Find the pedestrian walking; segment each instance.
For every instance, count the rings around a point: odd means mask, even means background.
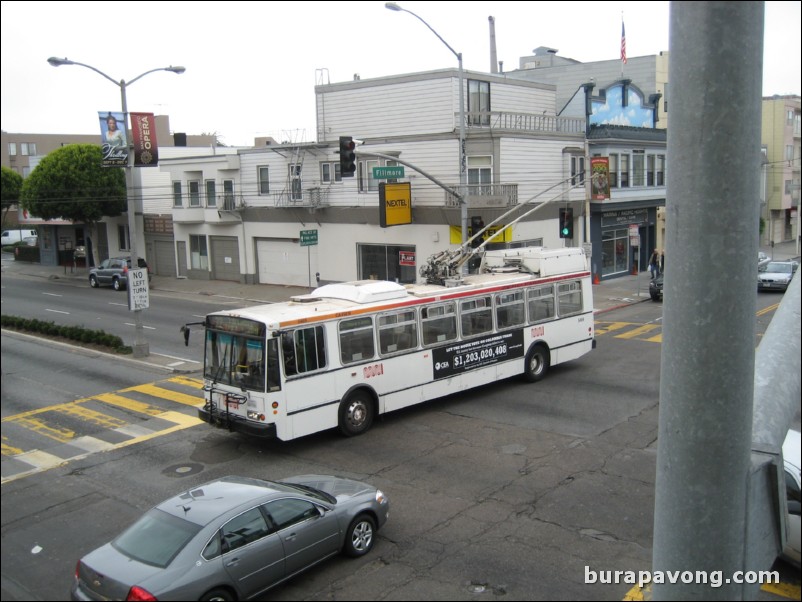
[[[660,255],[658,249],[654,249],[649,261],[649,268],[651,275],[651,279],[654,279],[659,274],[660,268]]]

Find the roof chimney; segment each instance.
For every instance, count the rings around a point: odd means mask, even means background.
[[[498,66],[495,33],[495,20],[493,16],[489,16],[488,19],[489,23],[490,43],[490,72],[494,74],[498,72]]]

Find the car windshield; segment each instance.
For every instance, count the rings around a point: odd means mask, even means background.
[[[790,264],[776,263],[769,263],[766,268],[766,272],[779,273],[792,273],[792,267]]]
[[[163,568],[167,567],[176,556],[201,529],[199,525],[168,514],[158,509],[152,509],[135,523],[115,539],[111,544],[116,550],[132,559],[146,564]]]
[[[300,491],[312,497],[315,497],[328,503],[334,504],[338,503],[335,497],[325,492],[307,485],[282,482],[270,482],[274,486],[279,486],[288,490],[293,490]]]

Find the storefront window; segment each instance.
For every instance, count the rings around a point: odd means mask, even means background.
[[[602,275],[608,275],[627,271],[629,263],[629,248],[628,229],[622,227],[621,229],[607,230],[602,233]]]

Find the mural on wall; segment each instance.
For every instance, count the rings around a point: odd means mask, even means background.
[[[600,96],[592,99],[592,113],[590,117],[590,125],[597,125],[605,124],[646,128],[655,128],[655,106],[644,103],[644,98],[641,92],[633,86],[620,83],[603,90]],[[626,102],[622,101],[626,92]]]

